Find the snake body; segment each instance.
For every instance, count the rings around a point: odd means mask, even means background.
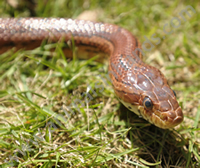
[[[63,38],[66,42],[73,39],[76,45],[94,46],[103,52],[110,55],[109,62],[109,75],[116,95],[123,104],[130,110],[141,116],[145,119],[157,126],[164,129],[172,128],[183,121],[183,114],[181,108],[177,102],[175,92],[170,88],[164,75],[156,68],[146,64],[141,60],[142,56],[142,52],[140,44],[137,39],[127,30],[115,25],[103,23],[97,23],[89,21],[58,18],[21,18],[17,19],[13,18],[9,18],[5,19],[0,19],[0,51],[7,46],[14,46],[18,48],[25,47],[29,42],[34,46],[40,45],[43,40],[47,39],[51,41],[57,41]]]

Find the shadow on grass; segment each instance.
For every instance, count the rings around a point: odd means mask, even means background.
[[[186,166],[188,159],[187,161],[187,156],[191,154],[186,150],[188,147],[188,141],[182,137],[179,133],[177,133],[175,129],[169,130],[162,129],[155,126],[149,123],[145,120],[141,118],[140,118],[135,114],[127,109],[126,108],[126,107],[121,104],[118,114],[120,117],[120,119],[125,121],[126,125],[126,127],[131,128],[127,136],[131,140],[132,144],[132,147],[139,147],[140,149],[138,153],[136,154],[138,155],[140,159],[139,160],[144,163],[147,163],[147,165],[151,165],[151,163],[161,162],[161,166],[163,167],[170,166]],[[196,162],[198,163],[193,156],[193,163]]]

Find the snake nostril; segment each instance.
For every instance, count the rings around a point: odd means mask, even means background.
[[[174,119],[176,116],[177,115],[173,112],[169,112],[168,115],[171,119]]]

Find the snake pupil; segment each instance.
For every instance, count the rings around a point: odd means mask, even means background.
[[[145,107],[148,109],[152,109],[153,105],[152,101],[147,97],[145,97],[143,101],[144,108]]]

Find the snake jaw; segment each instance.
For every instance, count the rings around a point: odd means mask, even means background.
[[[150,123],[163,129],[169,129],[174,127],[180,124],[183,120],[183,115],[182,111],[180,107],[173,111],[162,112],[158,110],[154,110],[154,111],[147,110],[142,106],[138,106],[138,110],[140,115],[141,116],[146,120],[150,122]]]
[[[163,129],[169,129],[174,127],[178,125],[182,122],[184,117],[183,118],[183,114],[181,109],[180,107],[174,111],[160,112],[162,111],[157,110],[153,112],[151,118],[154,125],[158,126]]]
[[[146,120],[152,124],[159,127],[163,129],[169,129],[174,127],[181,123],[183,120],[183,114],[181,108],[179,107],[174,111],[169,111],[163,112],[159,110],[158,111],[155,107],[151,110],[146,110],[144,106],[137,104],[134,105],[130,103],[125,102],[122,100],[120,100],[124,106],[128,108],[129,110],[133,112],[139,116],[141,116]]]

